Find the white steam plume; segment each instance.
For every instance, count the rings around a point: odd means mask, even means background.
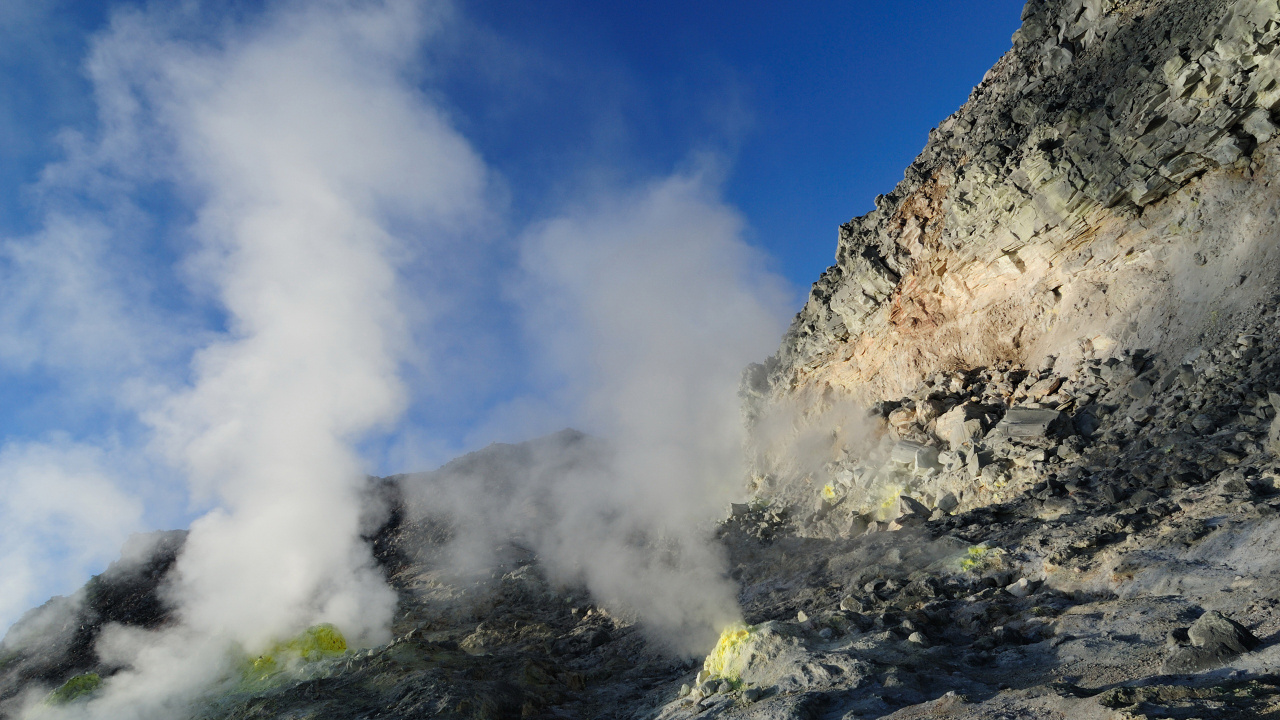
[[[98,569],[114,557],[129,534],[139,529],[142,513],[141,503],[121,492],[109,456],[99,449],[58,438],[47,442],[10,443],[0,448],[0,578],[0,620],[6,627],[27,609],[44,602],[50,591],[71,594],[88,572]]]
[[[203,265],[231,316],[231,337],[202,350],[195,359],[195,387],[173,398],[155,419],[170,453],[187,469],[197,495],[213,492],[223,508],[195,522],[178,568],[184,620],[196,627],[230,631],[247,644],[317,616],[365,639],[384,631],[393,599],[369,573],[367,551],[358,542],[358,489],[363,469],[351,446],[365,431],[394,419],[402,409],[403,391],[396,373],[406,334],[392,256],[407,249],[388,229],[387,214],[398,214],[422,224],[452,219],[474,207],[484,173],[469,148],[426,103],[407,90],[397,70],[413,55],[424,19],[411,3],[335,13],[329,6],[298,12],[229,54],[179,59],[167,68],[171,103],[162,121],[174,126],[180,156],[196,185],[207,194],[196,229],[206,252]]]
[[[317,622],[333,622],[358,644],[383,640],[394,602],[359,537],[359,490],[365,478],[354,445],[365,434],[396,419],[405,401],[397,369],[410,350],[398,266],[432,251],[429,238],[449,235],[471,220],[483,203],[486,170],[467,144],[405,75],[437,20],[422,2],[357,2],[287,3],[267,12],[254,27],[223,27],[201,40],[183,36],[202,20],[198,9],[119,13],[94,48],[88,65],[108,129],[97,150],[99,162],[134,168],[148,165],[198,203],[193,235],[199,244],[189,269],[226,311],[227,331],[194,355],[190,386],[155,402],[145,416],[157,431],[158,448],[188,476],[194,499],[215,508],[193,523],[171,587],[181,626],[155,634],[112,630],[99,650],[130,669],[111,677],[102,696],[85,707],[91,717],[172,717],[184,699],[217,676],[230,642],[254,649]]]
[[[611,471],[597,476],[582,497],[599,497],[623,513],[610,527],[568,526],[547,550],[553,562],[583,568],[589,586],[604,599],[632,608],[682,651],[707,651],[726,621],[737,619],[736,589],[717,549],[708,542],[712,524],[742,492],[744,425],[737,391],[744,367],[773,350],[784,328],[786,299],[782,281],[764,270],[764,257],[742,240],[743,220],[718,197],[718,186],[703,172],[677,175],[621,195],[606,197],[536,228],[525,240],[521,264],[533,278],[531,329],[569,381],[588,429],[608,439],[613,450]],[[679,548],[679,561],[624,562],[627,530],[663,539]],[[550,324],[557,315],[562,332],[554,332]],[[612,529],[607,543],[599,535]]]
[[[525,240],[521,263],[533,280],[527,296],[532,334],[567,382],[588,428],[614,442],[622,475],[613,491],[642,515],[672,526],[695,523],[718,511],[742,486],[744,426],[737,392],[743,371],[751,361],[767,355],[776,345],[784,327],[786,303],[782,280],[764,270],[764,257],[742,239],[743,219],[718,197],[718,186],[703,172],[677,175],[631,192],[606,197],[536,228]]]
[[[735,591],[719,548],[711,540],[712,524],[744,490],[744,425],[737,393],[743,368],[775,347],[783,328],[785,295],[781,281],[763,270],[763,258],[742,239],[743,223],[703,173],[680,174],[631,191],[605,195],[532,229],[522,240],[521,264],[528,280],[516,295],[548,372],[583,429],[603,437],[607,447],[566,434],[539,441],[516,462],[501,454],[467,463],[456,473],[435,473],[408,484],[420,511],[454,514],[454,554],[464,566],[485,562],[484,553],[511,536],[531,544],[555,581],[583,581],[599,603],[637,616],[654,635],[680,653],[706,652],[724,625],[740,618]]]

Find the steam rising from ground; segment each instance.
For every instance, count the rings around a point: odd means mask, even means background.
[[[814,398],[810,392],[782,401],[769,401],[750,423],[750,446],[753,468],[762,473],[789,478],[811,477],[824,482],[830,480],[833,464],[865,457],[878,437],[876,423],[860,405],[846,399]]]
[[[532,454],[514,466],[467,466],[464,472],[438,474],[416,489],[419,511],[448,510],[460,518],[455,549],[464,567],[485,563],[484,553],[509,535],[528,541],[556,580],[582,580],[601,603],[635,614],[655,634],[681,652],[706,652],[726,623],[737,619],[736,587],[726,578],[723,558],[709,539],[711,524],[742,491],[744,427],[737,392],[743,368],[775,345],[782,328],[780,281],[761,270],[761,259],[741,240],[741,218],[721,202],[703,174],[678,175],[622,195],[606,196],[533,229],[523,240],[522,265],[531,280],[518,294],[545,359],[587,428],[607,439],[607,446],[563,434],[539,443]]]
[[[96,649],[103,660],[122,669],[89,704],[50,712],[118,719],[179,716],[185,703],[228,675],[236,646],[249,653],[317,622],[334,622],[357,644],[384,642],[395,601],[359,536],[364,463],[354,448],[368,435],[393,426],[407,402],[401,367],[423,349],[410,343],[426,323],[404,284],[404,269],[460,250],[489,204],[487,167],[409,76],[447,7],[390,0],[383,2],[281,3],[254,17],[254,25],[218,24],[196,4],[117,12],[86,63],[100,105],[101,137],[68,139],[69,160],[46,171],[45,186],[94,193],[135,213],[127,198],[162,183],[194,207],[186,282],[224,317],[223,326],[183,337],[193,349],[188,377],[178,384],[153,375],[148,346],[115,364],[113,379],[131,382],[123,398],[155,433],[152,449],[187,478],[194,507],[205,512],[193,524],[167,593],[180,622],[157,632],[107,627]],[[463,566],[475,566],[492,538],[531,537],[554,577],[585,582],[600,601],[634,613],[681,651],[703,650],[737,613],[733,587],[709,539],[710,523],[741,488],[743,431],[736,393],[742,368],[774,347],[783,327],[784,293],[742,237],[742,220],[718,196],[717,183],[700,169],[619,193],[601,192],[520,236],[521,278],[506,299],[519,309],[554,407],[610,444],[584,461],[579,446],[553,446],[512,476],[503,505],[475,491],[485,482],[422,484],[418,509],[469,518],[455,555]],[[89,282],[64,302],[86,359],[101,345],[142,340],[157,315],[130,306],[129,280],[88,264]],[[111,548],[138,524],[139,506],[92,464],[93,452],[72,447],[67,456],[81,473],[46,472],[110,519],[76,526],[90,535],[73,546]],[[104,254],[128,223],[109,223],[75,237]],[[0,450],[0,471],[40,465],[40,448]],[[29,553],[3,567],[21,575],[39,558]],[[20,492],[34,487],[16,470],[6,473]],[[83,520],[84,507],[68,501],[64,515]],[[94,308],[100,285],[111,304]],[[0,599],[11,605],[31,602],[26,596]],[[83,565],[101,558],[70,554]]]
[[[365,473],[352,445],[370,430],[395,420],[405,400],[397,369],[406,352],[406,322],[396,264],[425,251],[407,239],[430,238],[462,225],[481,204],[486,171],[469,147],[402,75],[434,21],[417,3],[335,4],[286,5],[258,27],[196,41],[180,37],[199,11],[119,13],[88,63],[108,129],[97,151],[101,164],[149,166],[199,201],[193,232],[200,245],[190,267],[225,311],[227,330],[194,355],[189,387],[153,396],[144,417],[156,429],[157,448],[188,476],[194,501],[215,508],[194,522],[169,591],[181,625],[153,634],[117,629],[106,632],[97,650],[104,659],[129,669],[110,678],[104,696],[88,706],[91,715],[112,718],[165,716],[224,671],[230,643],[252,650],[318,622],[335,622],[358,644],[384,640],[394,601],[359,537],[359,492]]]
[[[484,172],[466,144],[449,129],[434,110],[405,91],[395,70],[413,55],[424,19],[408,4],[334,14],[331,8],[302,11],[228,55],[176,59],[165,65],[169,106],[160,121],[174,128],[181,159],[205,198],[196,227],[204,249],[201,265],[231,317],[229,336],[200,351],[194,359],[194,387],[172,398],[152,417],[167,452],[184,467],[198,496],[214,495],[220,509],[196,521],[179,565],[179,598],[185,621],[196,628],[230,632],[243,644],[260,644],[279,630],[318,620],[334,622],[362,641],[382,634],[394,600],[374,577],[367,551],[358,542],[357,492],[363,469],[350,444],[402,411],[403,393],[397,373],[405,332],[393,255],[409,250],[388,228],[387,215],[395,214],[422,228],[474,208]]]

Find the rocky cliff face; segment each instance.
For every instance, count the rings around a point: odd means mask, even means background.
[[[753,392],[776,399],[809,389],[831,389],[870,401],[906,390],[934,371],[1010,361],[1033,364],[1046,355],[1110,353],[1121,347],[1175,350],[1204,342],[1198,337],[1268,296],[1276,266],[1273,120],[1280,101],[1280,11],[1272,0],[1031,0],[1011,50],[992,68],[964,106],[938,126],[895,190],[876,199],[877,210],[841,226],[835,264],[817,281],[777,355],[753,377]]]

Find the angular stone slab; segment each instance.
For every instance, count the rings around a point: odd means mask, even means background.
[[[895,444],[890,455],[890,461],[896,464],[906,466],[913,470],[922,471],[940,467],[938,465],[938,449],[923,444],[904,440]]]
[[[1061,412],[1049,409],[1015,407],[1010,409],[996,427],[996,432],[1005,437],[1042,437],[1048,435],[1064,416]]]

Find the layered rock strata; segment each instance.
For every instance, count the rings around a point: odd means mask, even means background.
[[[876,210],[841,226],[835,264],[818,279],[776,356],[749,376],[748,391],[771,400],[829,387],[870,401],[903,392],[937,370],[990,365],[1001,360],[1034,365],[1045,354],[1131,347],[1177,350],[1263,296],[1277,269],[1275,163],[1273,113],[1280,108],[1280,8],[1274,0],[1031,0],[1011,50],[992,68],[964,106],[932,131],[927,145],[894,190],[876,199]]]

